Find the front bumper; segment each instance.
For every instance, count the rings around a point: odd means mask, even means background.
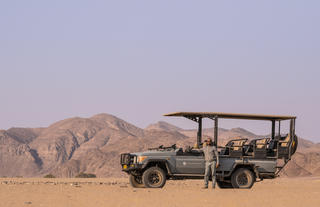
[[[122,171],[128,172],[130,171],[143,169],[142,164],[132,164],[128,165],[124,164],[122,166]]]
[[[120,159],[120,164],[122,168],[122,171],[128,172],[134,170],[138,170],[143,168],[143,164],[137,163],[137,156],[132,154],[126,153],[122,153]]]

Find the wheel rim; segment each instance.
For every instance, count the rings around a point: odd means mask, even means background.
[[[158,186],[162,181],[162,175],[158,172],[152,172],[148,177],[149,184],[152,186]]]
[[[239,186],[244,186],[248,185],[248,177],[246,173],[242,173],[238,175],[237,178],[237,182]]]

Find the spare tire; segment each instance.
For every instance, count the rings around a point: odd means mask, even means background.
[[[291,155],[292,155],[296,152],[298,144],[298,138],[295,134],[292,141],[291,150]]]

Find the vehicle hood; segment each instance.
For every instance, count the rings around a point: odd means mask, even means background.
[[[176,152],[174,151],[166,151],[150,150],[152,151],[147,151],[141,152],[129,153],[137,156],[165,156],[176,155]]]

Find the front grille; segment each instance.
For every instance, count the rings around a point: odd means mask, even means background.
[[[125,154],[121,154],[120,163],[122,165],[129,165],[134,162],[134,155],[129,154],[127,153],[123,153]]]

